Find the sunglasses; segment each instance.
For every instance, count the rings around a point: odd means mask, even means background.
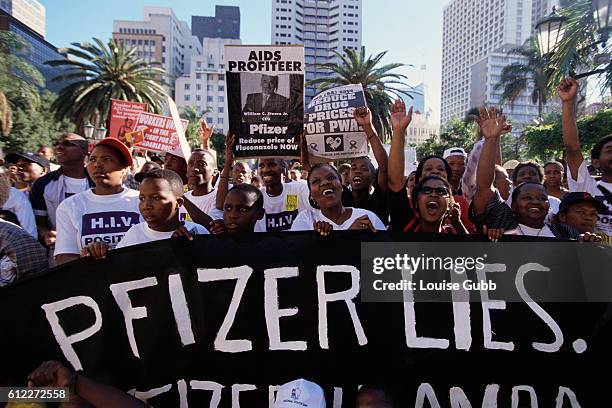
[[[85,140],[63,140],[55,143],[54,146],[56,147],[60,146],[65,147],[71,147],[73,146],[81,148],[86,148],[88,142]]]
[[[430,194],[434,193],[439,196],[448,196],[450,195],[449,190],[445,187],[437,187],[435,188],[427,186],[423,186],[421,189],[420,194],[430,195]]]

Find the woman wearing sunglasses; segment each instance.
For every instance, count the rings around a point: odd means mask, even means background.
[[[420,182],[414,187],[411,199],[416,215],[404,228],[404,232],[421,233],[419,232],[436,233],[461,234],[467,234],[468,232],[461,220],[460,215],[460,208],[453,198],[451,185],[446,179],[435,175],[422,178]]]

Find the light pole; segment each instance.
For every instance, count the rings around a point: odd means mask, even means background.
[[[540,21],[536,26],[537,39],[542,57],[549,57],[556,52],[560,42],[565,34],[565,28],[568,18],[557,14],[554,6],[552,13]],[[592,0],[591,4],[593,13],[593,17],[597,27],[597,31],[600,35],[600,40],[593,43],[588,48],[595,47],[599,44],[605,45],[607,41],[610,28],[610,19],[612,10],[612,0]],[[570,74],[576,79],[579,79],[598,74],[606,73],[607,68],[602,68],[575,75]],[[598,65],[610,62],[610,56],[605,54],[595,55],[594,61]]]
[[[91,140],[98,141],[103,139],[106,135],[107,129],[102,126],[98,128],[97,128],[89,122],[83,126],[84,134],[85,138]]]

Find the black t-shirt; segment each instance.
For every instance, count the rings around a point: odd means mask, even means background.
[[[345,188],[343,191],[341,200],[344,207],[362,208],[371,211],[377,215],[385,225],[389,225],[388,193],[380,190],[377,182],[375,182],[373,193],[368,195],[365,199],[358,202],[355,202],[353,198],[352,193],[349,189]]]

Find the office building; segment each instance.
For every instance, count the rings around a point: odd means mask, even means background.
[[[344,49],[349,48],[360,51],[362,44],[362,0],[272,0],[272,24],[271,43],[279,45],[288,44],[304,44],[306,68],[305,81],[320,77],[329,75],[329,72],[317,67],[317,64],[339,61],[334,51],[342,53]],[[305,92],[306,103],[308,103],[317,90],[313,87],[306,87]]]
[[[213,38],[240,39],[240,11],[239,7],[229,6],[225,6],[215,5],[215,16],[192,16],[191,25],[191,33],[198,38],[201,44],[205,38]]]
[[[157,60],[162,63],[172,83],[172,79],[189,72],[192,56],[202,55],[202,46],[196,37],[191,34],[191,29],[186,22],[178,20],[171,8],[165,7],[144,6],[144,16],[142,21],[115,20],[113,24],[113,38],[124,43],[129,48],[138,48],[138,55],[149,61]]]
[[[45,40],[42,35],[35,31],[25,24],[2,10],[0,10],[0,31],[9,31],[21,35],[29,45],[29,50],[20,55],[40,71],[44,78],[46,83],[45,88],[51,91],[56,92],[69,83],[65,81],[56,82],[52,82],[52,79],[67,72],[65,67],[52,67],[45,64],[46,61],[53,60],[59,60],[67,57],[63,54],[59,53],[57,48]]]
[[[0,0],[0,10],[2,10],[16,19],[33,31],[37,33],[44,38],[45,36],[45,25],[46,19],[45,8],[39,0]]]
[[[532,31],[532,0],[457,0],[453,0],[444,8],[443,19],[441,121],[443,125],[453,117],[462,118],[470,107],[470,96],[472,69],[472,65],[488,57],[491,52],[507,45],[521,46],[529,37]]]
[[[175,85],[175,101],[180,109],[189,106],[195,107],[198,115],[204,116],[209,124],[214,124],[217,132],[225,133],[229,126],[227,111],[225,76],[224,45],[229,44],[241,44],[240,39],[208,38],[203,39],[203,55],[193,57],[191,61],[190,74],[186,74],[177,79]]]

